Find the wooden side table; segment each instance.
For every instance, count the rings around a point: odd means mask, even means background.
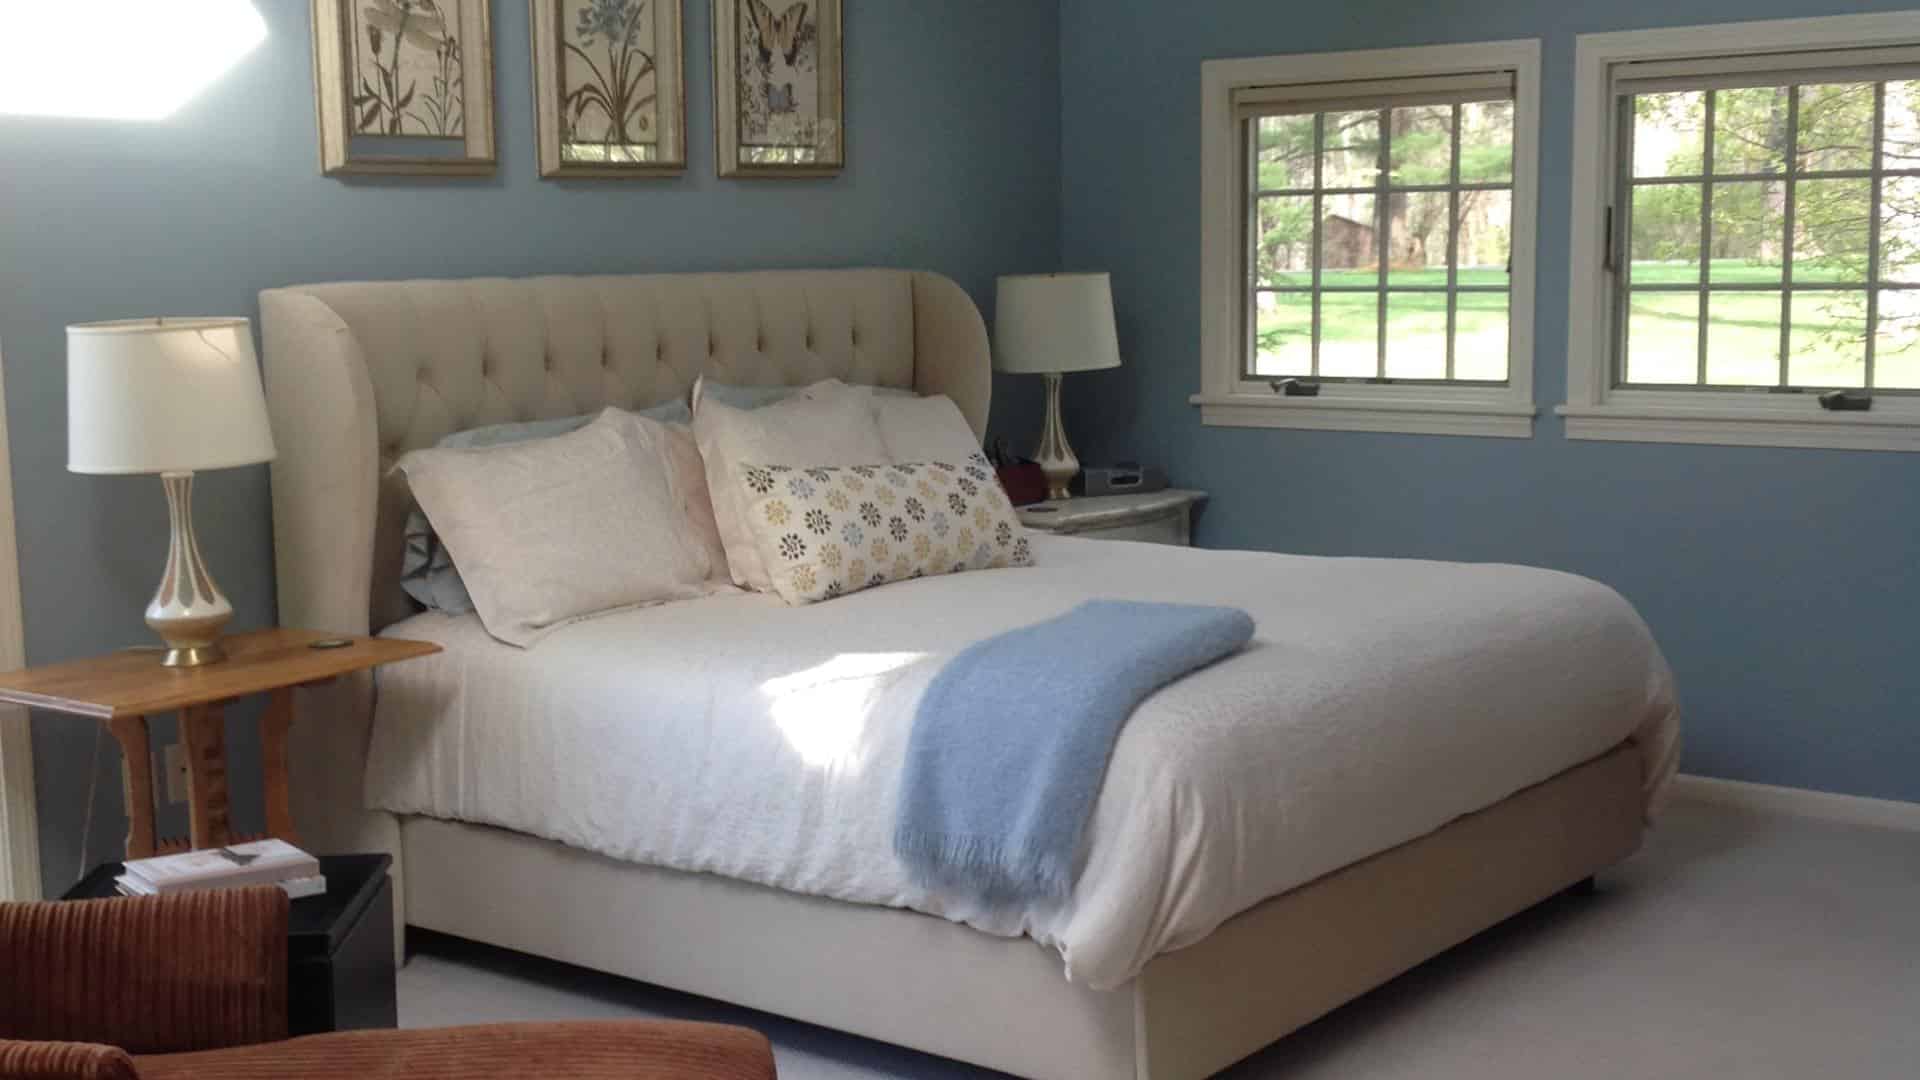
[[[1016,508],[1024,526],[1058,535],[1075,535],[1089,538],[1128,540],[1184,546],[1190,545],[1192,507],[1207,497],[1205,492],[1181,489],[1166,489],[1158,492],[1076,497],[1064,500],[1050,500]]]
[[[126,858],[145,858],[165,850],[216,847],[235,841],[231,829],[223,711],[226,702],[259,692],[269,696],[261,718],[266,836],[298,843],[290,808],[286,737],[293,717],[293,689],[441,650],[435,643],[382,638],[344,637],[305,630],[269,629],[223,638],[227,660],[195,669],[161,667],[159,649],[138,649],[0,674],[0,701],[106,722],[121,746],[129,827]],[[155,835],[154,790],[149,743],[148,717],[177,710],[188,760],[190,839],[161,844]],[[342,647],[320,648],[316,643],[346,641]]]

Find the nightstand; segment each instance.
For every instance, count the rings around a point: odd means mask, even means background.
[[[1149,493],[1083,497],[1034,503],[1017,509],[1020,519],[1026,527],[1058,535],[1072,535],[1098,539],[1127,540],[1185,546],[1190,544],[1192,509],[1208,495],[1196,490],[1168,489]]]
[[[231,832],[223,705],[237,697],[266,693],[268,705],[260,719],[266,835],[298,844],[290,809],[287,753],[294,688],[440,651],[438,644],[389,638],[350,637],[290,629],[269,629],[225,637],[226,660],[197,667],[163,667],[159,648],[132,649],[93,658],[0,673],[0,701],[80,717],[106,724],[121,745],[128,819],[127,858],[137,859],[171,851],[217,847],[242,839]],[[147,717],[177,710],[187,758],[191,838],[162,841],[155,834],[154,791]]]

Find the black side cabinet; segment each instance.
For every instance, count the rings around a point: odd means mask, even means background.
[[[393,908],[388,854],[321,856],[319,861],[328,886],[326,894],[293,901],[289,910],[289,1034],[295,1036],[329,1031],[397,1027]],[[62,897],[67,900],[117,896],[113,881],[124,869],[118,862],[97,866]]]

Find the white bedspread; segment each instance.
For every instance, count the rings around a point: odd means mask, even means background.
[[[1676,767],[1677,730],[1669,670],[1640,618],[1613,590],[1579,577],[1531,568],[1209,551],[1034,535],[1037,568],[958,574],[891,585],[800,609],[765,595],[723,595],[617,614],[567,627],[525,652],[491,641],[473,617],[417,616],[387,633],[442,642],[446,652],[382,670],[366,787],[373,807],[503,826],[631,861],[713,873],[841,900],[913,908],[1002,935],[1025,934],[1063,953],[1069,978],[1099,989],[1123,984],[1158,953],[1196,942],[1232,915],[1337,868],[1416,837],[1634,738],[1645,753],[1649,807]],[[1119,739],[1095,813],[1085,868],[1070,900],[1055,908],[993,913],[949,905],[910,884],[890,848],[898,779],[918,694],[946,656],[985,636],[1046,618],[1094,596],[1217,603],[1245,608],[1259,627],[1253,647],[1147,698]]]

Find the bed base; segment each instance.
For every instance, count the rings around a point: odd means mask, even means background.
[[[1159,956],[1127,987],[1100,993],[1065,981],[1057,955],[1025,939],[997,938],[919,913],[807,897],[721,878],[623,863],[510,831],[419,817],[402,819],[406,923],[747,1006],[1033,1078],[1180,1080],[1207,1076],[1448,948],[1626,858],[1640,843],[1644,807],[1640,755],[1625,745],[1422,837],[1283,894],[1239,915],[1193,946]]]

